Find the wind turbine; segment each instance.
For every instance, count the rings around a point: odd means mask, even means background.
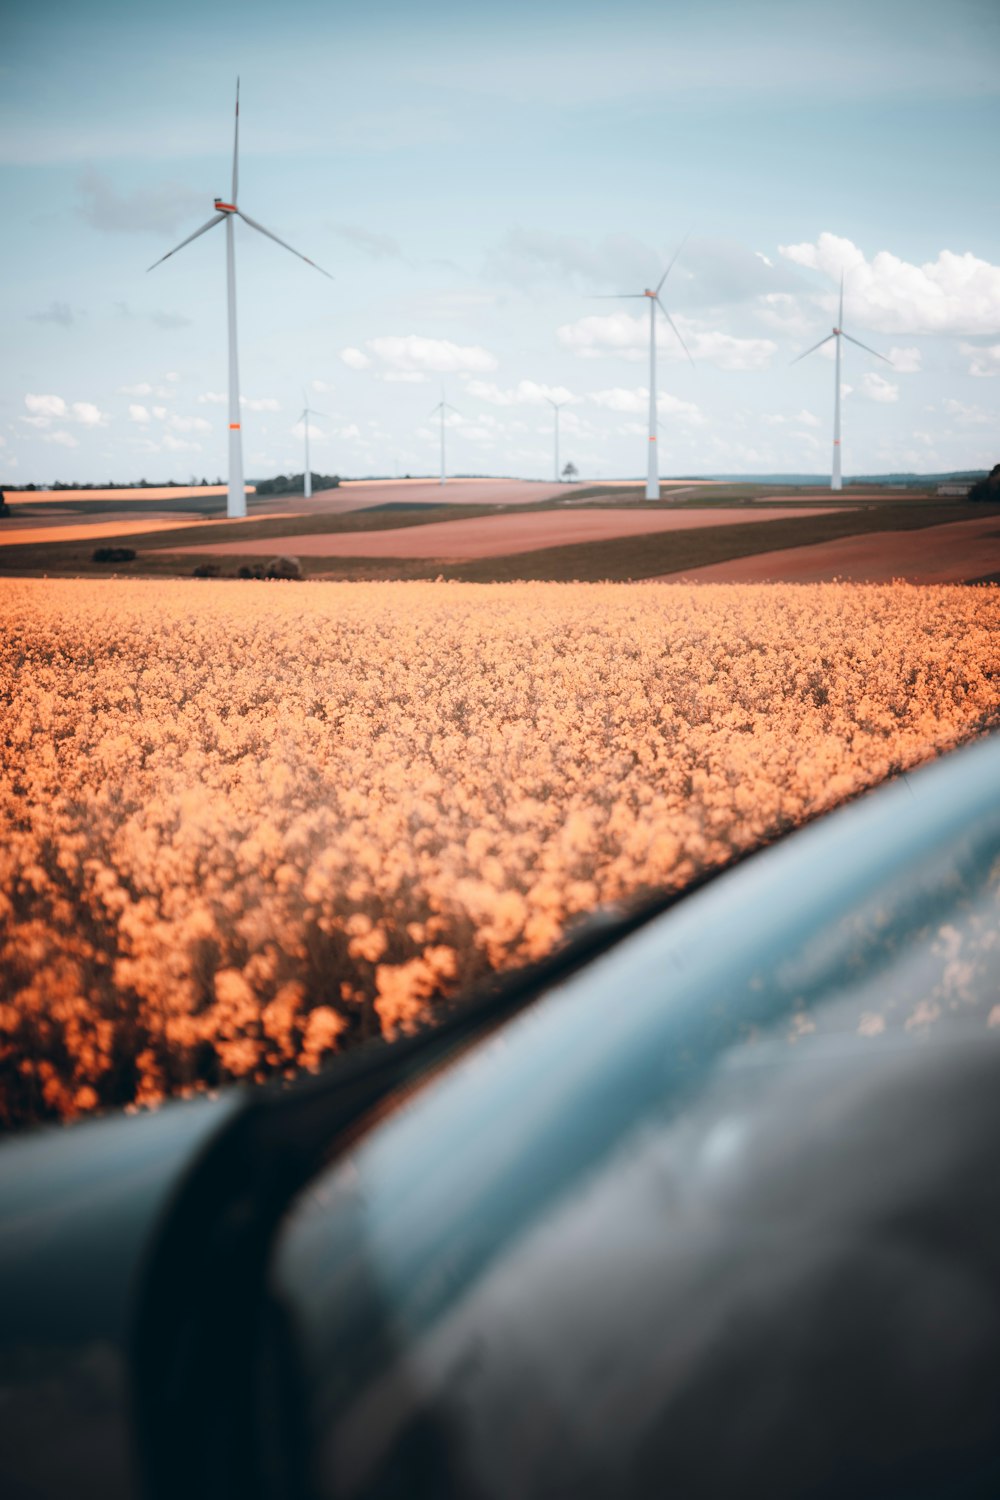
[[[221,222],[226,222],[226,256],[227,278],[229,392],[229,457],[227,517],[244,517],[247,513],[243,474],[237,342],[234,231],[234,218],[238,216],[251,227],[277,243],[331,279],[330,274],[247,215],[237,206],[239,125],[239,78],[237,81],[231,202],[214,199],[215,215],[147,270],[152,269]]]
[[[560,478],[559,459],[559,412],[568,402],[557,403],[551,398],[545,397],[554,410],[554,444],[555,466],[554,478],[557,484]]]
[[[440,483],[443,487],[446,482],[445,439],[445,417],[446,411],[451,411],[458,415],[457,410],[446,401],[442,385],[442,401],[431,411],[430,416],[440,412],[440,437],[441,471]]]
[[[325,416],[325,414],[308,407],[308,393],[303,389],[304,398],[306,403],[299,420],[303,422],[304,428],[305,453],[304,488],[304,498],[311,498],[312,492],[309,447],[309,415]]]
[[[674,254],[655,290],[649,289],[633,294],[605,294],[602,300],[621,297],[630,299],[641,298],[649,299],[650,321],[649,429],[648,438],[648,460],[645,499],[660,499],[657,449],[656,340],[656,308],[660,309],[693,367],[694,362],[679,332],[660,298],[660,292],[683,247],[685,240]]]
[[[842,490],[841,448],[841,352],[840,339],[845,339],[892,366],[891,360],[866,346],[843,331],[844,278],[842,273],[841,278],[838,323],[827,336],[795,359],[792,364],[798,362],[833,339],[836,341],[834,427],[831,490],[838,491]]]

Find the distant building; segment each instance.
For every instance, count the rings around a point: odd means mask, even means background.
[[[971,488],[971,482],[946,482],[937,486],[936,493],[938,496],[961,497],[967,496]]]

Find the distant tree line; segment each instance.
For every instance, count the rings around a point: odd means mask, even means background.
[[[280,474],[275,479],[258,481],[255,487],[257,495],[287,495],[304,493],[305,477],[303,473],[288,475]],[[313,491],[335,488],[340,485],[340,477],[311,472],[311,482]]]

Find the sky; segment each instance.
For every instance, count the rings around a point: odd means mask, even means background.
[[[226,474],[225,230],[220,225],[150,272],[146,268],[208,219],[230,188],[235,80],[241,76],[240,208],[331,273],[331,281],[239,221],[235,224],[244,460],[248,478],[303,469],[301,408],[313,408],[312,468],[346,476],[434,473],[438,460],[437,402],[447,397],[450,470],[550,479],[554,467],[552,399],[561,402],[560,458],[591,479],[644,473],[648,395],[648,304],[611,298],[655,285],[676,253],[662,296],[692,361],[663,317],[657,323],[661,473],[829,473],[834,385],[832,346],[791,362],[832,330],[843,273],[845,330],[892,364],[846,344],[842,376],[844,474],[985,468],[1000,460],[1000,8],[991,0],[823,0],[620,0],[535,0],[486,9],[455,3],[232,3],[7,2],[0,20],[0,184],[7,213],[0,255],[0,484],[215,479]]]

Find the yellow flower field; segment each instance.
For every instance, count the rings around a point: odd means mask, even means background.
[[[418,1027],[477,977],[545,953],[581,911],[670,886],[1000,721],[1000,590],[897,585],[725,586],[354,584],[7,580],[0,613],[0,1122],[70,1116],[107,1104],[142,1104],[227,1081],[317,1067],[332,1052],[377,1033],[389,1038]]]

